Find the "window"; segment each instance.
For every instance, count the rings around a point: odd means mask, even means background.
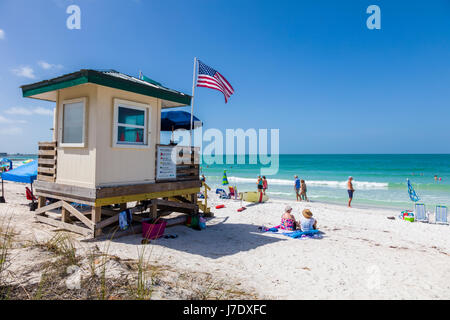
[[[115,101],[114,116],[114,147],[146,147],[148,139],[148,119],[149,115],[148,110],[148,106],[143,104],[124,101],[116,99]]]
[[[86,101],[85,97],[80,99],[72,100],[63,102],[62,107],[60,119],[61,121],[61,129],[60,134],[62,146],[75,147],[85,147],[85,113]]]

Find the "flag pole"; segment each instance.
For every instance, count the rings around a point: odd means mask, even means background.
[[[192,93],[191,106],[191,111],[190,130],[190,147],[194,146],[193,145],[193,132],[192,134],[193,128],[193,122],[194,104],[195,87],[196,83],[197,65],[197,59],[195,56],[194,60],[193,79]]]

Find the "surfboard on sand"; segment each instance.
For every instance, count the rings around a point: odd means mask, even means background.
[[[264,193],[256,192],[244,192],[242,196],[242,200],[249,202],[266,202],[269,198],[268,196],[263,194]]]

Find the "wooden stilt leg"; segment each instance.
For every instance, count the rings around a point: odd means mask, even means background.
[[[198,198],[197,194],[191,194],[191,202],[196,205],[197,205],[197,202]],[[198,209],[197,209],[192,213],[197,214],[198,214]]]
[[[38,208],[41,208],[45,206],[46,202],[46,198],[41,196],[39,196],[38,199]]]
[[[97,229],[95,224],[99,223],[101,220],[101,207],[94,207],[93,205],[92,209],[92,213],[91,217],[92,221],[94,224],[93,228],[94,234],[94,236],[98,236],[101,234],[102,230],[103,229],[98,228]]]
[[[157,199],[153,199],[155,200],[152,200],[151,209],[151,217],[154,219],[158,218],[157,217]]]
[[[70,217],[69,219],[70,213],[63,207],[61,208],[62,212],[61,210],[62,215],[62,219],[61,217],[62,222],[70,222]]]

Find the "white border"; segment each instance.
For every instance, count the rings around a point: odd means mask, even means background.
[[[112,144],[113,148],[140,149],[146,149],[150,148],[149,139],[151,132],[151,105],[147,104],[140,103],[132,101],[114,98],[114,108],[113,125]],[[137,110],[145,111],[145,115],[144,138],[144,144],[122,143],[117,143],[118,123],[118,107],[120,106]],[[126,126],[133,127],[131,124]],[[143,126],[135,126],[140,128]]]
[[[87,97],[83,97],[74,99],[67,100],[63,100],[60,104],[59,121],[58,130],[59,130],[58,134],[59,146],[64,147],[83,148],[87,148],[87,138],[86,140],[87,132],[87,122],[86,124],[87,116]],[[83,126],[82,143],[63,143],[63,133],[64,121],[63,123],[64,115],[64,105],[69,104],[76,103],[80,102],[84,103],[83,104]]]

